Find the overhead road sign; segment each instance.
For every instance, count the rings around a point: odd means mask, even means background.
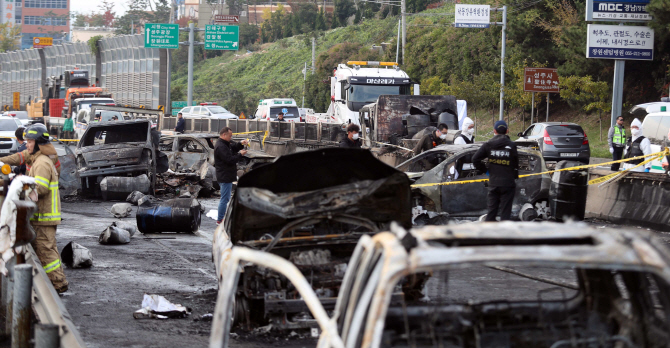
[[[648,21],[652,20],[652,17],[647,10],[647,6],[650,2],[650,0],[586,0],[586,21],[621,21],[625,22],[642,21]]]
[[[214,22],[217,24],[222,23],[226,23],[239,24],[239,15],[215,15],[214,18]]]
[[[222,25],[205,25],[205,49],[214,50],[239,50],[239,26],[229,25],[228,26]]]
[[[179,24],[150,23],[145,23],[145,31],[144,48],[152,48],[175,49],[179,48]]]
[[[524,77],[524,92],[531,92],[554,93],[559,93],[559,77],[556,68],[525,68]]]
[[[648,27],[640,26],[626,26],[602,25],[588,24],[587,47],[586,58],[592,58],[626,60],[653,60],[654,30]]]
[[[471,5],[455,4],[455,27],[468,28],[488,28],[490,24],[490,5]]]
[[[34,37],[33,40],[33,48],[41,48],[48,47],[53,45],[53,38],[49,37]]]

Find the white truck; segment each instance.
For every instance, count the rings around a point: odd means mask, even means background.
[[[380,95],[411,95],[412,82],[407,73],[400,69],[397,63],[393,62],[359,61],[350,61],[345,64],[338,65],[331,80],[331,103],[326,113],[307,113],[307,122],[322,122],[346,124],[351,123],[359,124],[359,111],[364,105],[376,102]],[[419,85],[414,83],[413,95],[419,95]]]

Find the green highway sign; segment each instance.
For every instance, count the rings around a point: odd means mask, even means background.
[[[187,106],[187,101],[172,101],[171,104],[171,108],[172,114],[173,116],[177,116],[178,112],[182,109]],[[194,106],[198,105],[196,101],[192,101],[192,106]]]
[[[239,26],[227,25],[205,25],[205,49],[214,50],[239,50]]]
[[[154,48],[175,49],[179,48],[179,24],[150,23],[145,23],[145,33],[144,48]]]

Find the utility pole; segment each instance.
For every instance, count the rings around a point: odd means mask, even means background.
[[[315,71],[316,51],[316,41],[315,37],[312,37],[312,73],[313,75]]]
[[[166,67],[167,74],[166,78],[167,82],[166,101],[165,99],[164,113],[171,115],[171,50],[167,48],[167,69]],[[172,0],[171,3],[170,24],[174,24],[175,20],[175,1],[177,0]]]
[[[399,56],[400,42],[401,24],[401,20],[399,20],[398,28],[397,41],[396,54],[396,58],[395,62],[398,63],[399,61]]]
[[[611,126],[615,126],[617,117],[622,114],[623,85],[624,79],[625,64],[625,60],[621,59],[616,59],[614,65],[613,93],[612,97],[611,120]],[[623,23],[618,24],[623,26]]]
[[[503,6],[502,11],[503,11],[502,18],[502,36],[501,59],[501,72],[500,81],[501,85],[500,90],[500,103],[499,120],[503,120],[504,102],[505,73],[505,64],[506,38],[507,11],[507,6]]]
[[[401,0],[401,8],[402,38],[402,64],[404,65],[406,62],[405,56],[406,38],[406,0]]]
[[[187,106],[191,106],[193,101],[193,81],[194,47],[194,36],[195,30],[193,21],[189,25],[189,38],[188,45],[189,43],[188,54],[188,75],[187,82],[188,86],[187,97]]]
[[[305,96],[306,79],[307,69],[307,62],[305,62],[304,65],[303,73],[304,77],[303,84],[303,91],[302,102],[302,106],[300,107],[304,108]]]

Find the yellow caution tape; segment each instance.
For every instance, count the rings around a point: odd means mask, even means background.
[[[661,159],[667,153],[663,151],[661,156],[655,157],[650,158],[630,168],[607,175],[603,177],[597,178],[589,181],[589,185],[599,184],[606,182],[619,176],[623,176],[627,174],[634,169],[644,165],[656,159]]]
[[[267,133],[267,131],[250,131],[252,132],[247,132],[233,133],[233,135],[249,134],[256,133],[260,133],[264,132]]]
[[[408,151],[412,152],[413,150],[400,146],[386,143],[376,142],[376,141],[374,142],[383,146],[389,146],[394,147]]]
[[[647,157],[652,157],[632,168],[630,168],[625,171],[615,173],[609,175],[613,176],[623,173],[652,161],[655,159],[659,159],[670,154],[670,150],[668,147],[663,151],[651,154],[613,161],[595,164],[585,165],[548,171],[536,173],[520,175],[519,178],[521,178],[539,175],[550,174],[557,172],[578,170],[591,168],[616,163],[626,162],[639,159],[643,159]],[[488,179],[478,179],[474,180],[468,180],[421,184],[415,184],[410,186],[414,188],[437,186],[456,185],[490,181]],[[593,179],[598,180],[600,179]]]

